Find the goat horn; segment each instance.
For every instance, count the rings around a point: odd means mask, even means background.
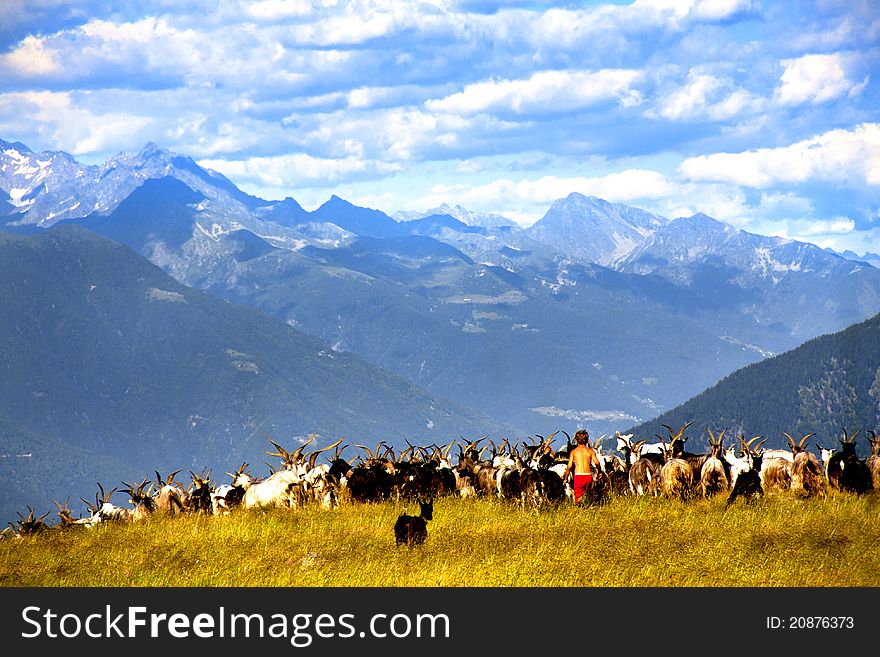
[[[814,435],[814,433],[810,433],[806,435],[805,435],[798,444],[798,447],[803,447],[807,439]]]
[[[310,438],[303,443],[292,453],[293,461],[298,461],[300,458],[303,451],[317,436],[317,434],[310,434]]]
[[[266,452],[267,455],[279,457],[286,461],[287,461],[289,457],[289,453],[283,448],[275,442],[270,439],[269,442],[276,448],[277,452]]]
[[[343,438],[341,438],[334,443],[323,448],[317,450],[311,453],[310,458],[310,467],[314,467],[314,460],[317,455],[324,452],[334,448],[338,446],[342,442]]]
[[[355,444],[355,446],[366,451],[369,456],[371,460],[375,458],[373,455],[372,451],[367,447],[363,445],[357,444]]]

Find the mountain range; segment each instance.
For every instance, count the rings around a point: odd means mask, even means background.
[[[880,312],[880,272],[864,259],[853,260],[809,244],[748,233],[701,214],[669,219],[635,208],[573,193],[553,203],[544,217],[527,229],[496,215],[478,215],[455,205],[393,216],[334,197],[313,211],[306,211],[292,196],[275,202],[248,195],[223,176],[150,143],[138,154],[122,154],[100,166],[81,165],[66,153],[34,153],[22,144],[2,142],[0,146],[0,222],[9,230],[34,234],[58,223],[76,224],[132,247],[181,283],[235,303],[249,305],[329,345],[335,354],[348,353],[415,384],[430,395],[481,411],[525,431],[545,434],[574,423],[602,431],[622,429],[655,416],[696,395],[736,369],[793,348],[818,335],[836,331]]]

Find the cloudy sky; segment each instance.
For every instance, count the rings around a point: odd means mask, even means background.
[[[137,151],[149,140],[224,173],[243,189],[268,199],[292,196],[310,210],[335,193],[358,204],[387,211],[426,210],[445,202],[505,215],[526,225],[540,218],[554,200],[575,191],[642,207],[673,218],[701,211],[750,231],[805,239],[825,246],[880,251],[880,9],[874,0],[651,0],[588,2],[457,0],[188,0],[4,0],[0,5],[0,138],[25,143],[34,150],[65,150],[92,164],[123,151]]]

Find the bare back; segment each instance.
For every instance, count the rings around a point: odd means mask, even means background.
[[[575,475],[586,474],[591,474],[591,463],[595,463],[598,468],[599,464],[598,457],[593,449],[584,445],[578,445],[570,454],[568,469],[573,468]]]

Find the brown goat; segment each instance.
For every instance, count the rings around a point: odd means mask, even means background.
[[[791,474],[792,462],[782,458],[765,458],[760,472],[762,483],[765,490],[778,490],[780,491],[789,490],[791,486]]]
[[[174,477],[181,471],[177,470],[168,475],[168,478],[164,482],[159,472],[155,471],[158,487],[158,492],[154,495],[155,506],[155,510],[160,513],[171,515],[184,511],[184,492],[181,486],[173,481]]]
[[[805,446],[806,440],[815,434],[811,433],[804,436],[797,442],[788,434],[783,432],[789,443],[794,456],[791,468],[791,490],[800,496],[805,497],[825,494],[826,485],[824,469],[816,456],[810,452],[806,451]]]
[[[665,452],[664,456],[665,461],[660,471],[660,492],[664,497],[685,500],[690,497],[694,483],[694,475],[693,468],[686,460],[672,456],[673,442],[683,433],[684,427],[673,439],[668,447],[660,436]]]
[[[871,449],[871,454],[866,461],[871,474],[873,490],[880,492],[880,440],[874,431],[868,430],[869,437],[868,438]]]
[[[709,436],[710,454],[701,467],[698,489],[702,497],[710,497],[715,494],[729,491],[729,479],[721,457],[725,430],[722,430],[717,439],[711,430],[707,429]]]

